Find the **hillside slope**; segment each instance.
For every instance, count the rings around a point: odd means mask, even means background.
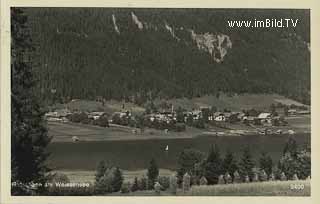
[[[309,10],[294,10],[196,9],[161,9],[71,8],[29,8],[25,10],[29,18],[31,33],[37,47],[40,66],[34,68],[40,82],[39,90],[44,100],[50,101],[54,100],[67,101],[73,98],[94,99],[99,96],[108,99],[127,100],[139,104],[156,97],[164,98],[197,97],[207,94],[232,93],[277,93],[300,101],[304,103],[310,103],[310,91]],[[250,20],[255,19],[291,18],[300,20],[296,28],[229,28],[226,20]]]

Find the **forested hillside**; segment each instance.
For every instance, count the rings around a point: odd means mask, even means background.
[[[300,101],[304,103],[310,103],[310,51],[309,10],[277,10],[169,9],[63,8],[26,8],[33,40],[37,48],[37,58],[40,63],[34,68],[39,78],[39,91],[44,100],[48,101],[52,100],[67,101],[74,98],[93,99],[100,97],[107,99],[126,99],[138,103],[143,103],[149,99],[157,97],[164,98],[194,97],[210,94],[217,95],[222,92],[227,93],[277,93]],[[297,28],[229,28],[226,20],[255,20],[268,18],[273,19],[287,18],[298,19]]]

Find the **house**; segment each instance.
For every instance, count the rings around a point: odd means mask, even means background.
[[[297,114],[297,110],[295,109],[289,109],[288,111],[288,115],[289,115],[293,116]]]
[[[243,120],[244,116],[245,118],[245,113],[242,112],[237,115],[238,120]]]
[[[271,117],[271,113],[269,113],[263,112],[265,113],[260,113],[257,118],[262,122],[260,123],[271,123],[272,122]]]
[[[68,116],[72,113],[67,109],[56,109],[58,110],[46,113],[45,114],[44,116],[47,121],[64,122],[68,121],[67,116]]]
[[[243,121],[254,122],[255,119],[257,119],[257,117],[249,116],[244,116],[242,119]]]
[[[310,110],[300,110],[302,111],[298,111],[297,114],[301,115],[310,114],[311,113]]]
[[[226,117],[224,113],[220,112],[215,112],[214,115],[214,121],[218,122],[222,122],[226,121]]]
[[[214,120],[218,122],[222,122],[226,121],[226,117],[224,115],[220,115],[214,118]]]
[[[104,112],[92,112],[88,114],[88,118],[95,120],[99,119],[99,118],[107,113]]]

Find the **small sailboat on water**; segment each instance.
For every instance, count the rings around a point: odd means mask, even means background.
[[[169,149],[168,144],[165,149],[165,151],[168,151]]]

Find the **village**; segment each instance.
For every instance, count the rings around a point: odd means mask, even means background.
[[[45,114],[45,118],[48,122],[71,123],[78,123],[87,125],[91,125],[103,127],[117,127],[130,128],[131,134],[140,134],[144,133],[146,129],[153,129],[160,130],[167,134],[170,132],[183,132],[188,131],[188,126],[196,129],[203,130],[203,134],[219,136],[226,135],[247,135],[258,134],[262,135],[283,134],[295,134],[297,131],[290,127],[288,121],[292,118],[301,116],[310,115],[310,110],[304,106],[290,105],[280,104],[272,104],[269,111],[261,111],[253,109],[238,111],[232,111],[227,109],[219,110],[215,107],[207,106],[203,106],[189,110],[184,109],[180,107],[176,108],[172,105],[168,108],[156,108],[146,109],[143,113],[139,114],[135,113],[123,105],[121,109],[112,113],[108,113],[103,111],[84,111],[74,110],[72,111],[67,108],[54,110]],[[71,140],[78,141],[79,137],[75,136]]]

